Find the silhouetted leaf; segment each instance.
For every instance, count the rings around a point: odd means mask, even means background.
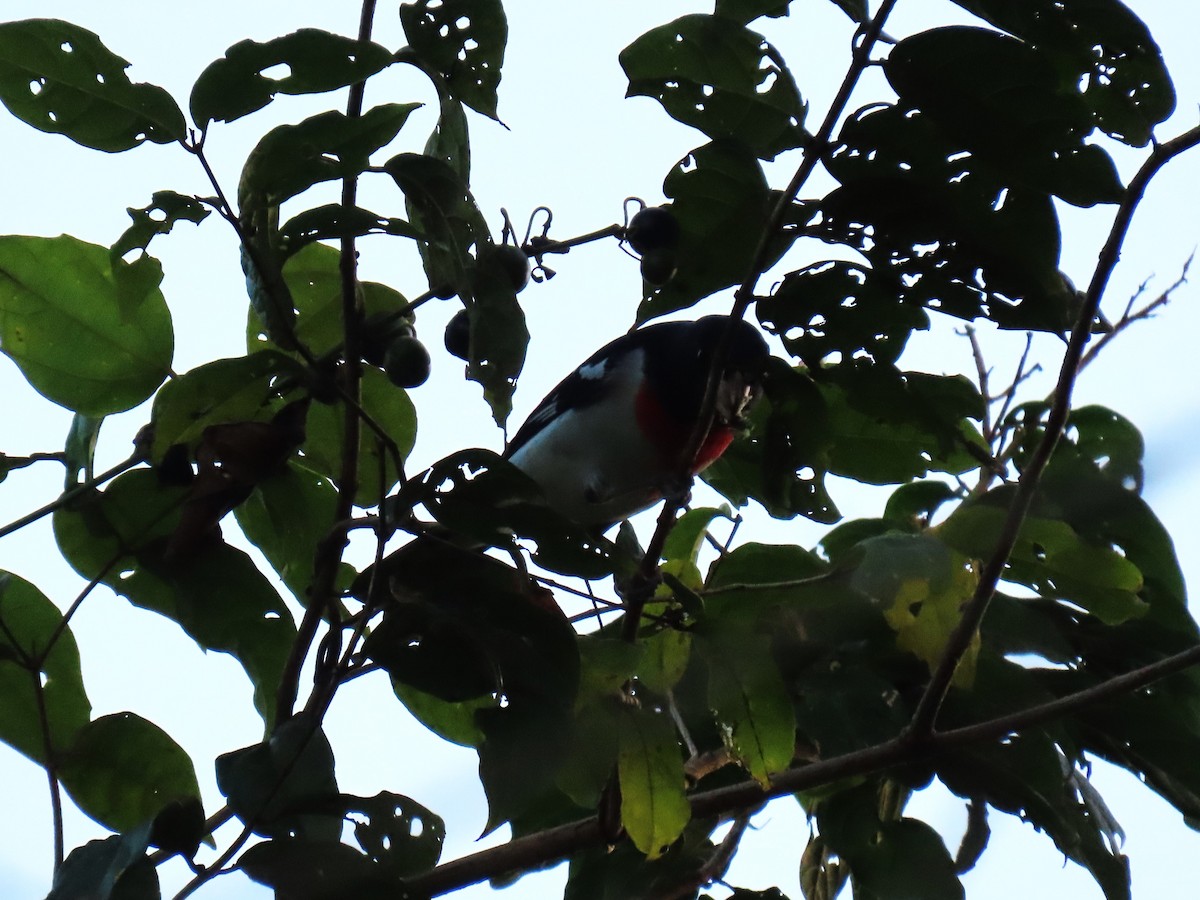
[[[127,208],[132,223],[111,247],[110,251],[114,258],[124,257],[134,250],[145,251],[154,237],[169,233],[178,221],[189,221],[199,225],[212,211],[195,197],[185,196],[173,191],[156,191],[152,195],[150,204],[142,208]]]
[[[507,20],[500,0],[419,0],[400,5],[400,17],[404,31],[421,66],[441,76],[450,95],[488,117],[497,119],[497,96],[508,33]]]
[[[1062,83],[1079,87],[1099,129],[1132,146],[1145,146],[1150,139],[1153,126],[1165,120],[1175,108],[1175,92],[1157,45],[1141,20],[1119,0],[1038,0],[1017,4],[999,0],[954,0],[959,6],[1014,35],[1051,58],[1060,70]]]
[[[381,45],[309,28],[262,43],[245,40],[231,46],[223,57],[210,64],[197,79],[190,96],[190,111],[197,126],[205,131],[210,121],[232,121],[265,106],[279,93],[291,95],[332,91],[363,80],[392,63],[392,53]]]
[[[168,374],[173,350],[171,317],[161,293],[156,288],[127,316],[118,301],[118,288],[107,249],[65,235],[55,238],[0,236],[0,347],[18,366],[34,388],[53,402],[95,418],[134,407],[147,398]]]
[[[889,56],[884,69],[903,106],[919,108],[956,144],[997,170],[1007,187],[1025,187],[1052,193],[1078,206],[1118,202],[1124,194],[1115,167],[1102,147],[1082,143],[1093,128],[1092,115],[1073,81],[1063,80],[1050,59],[1031,46],[988,29],[956,26],[928,30],[901,41]]]
[[[280,240],[287,253],[291,254],[314,241],[331,240],[375,234],[384,234],[414,238],[420,237],[419,233],[411,224],[400,218],[386,217],[359,207],[348,209],[338,204],[330,204],[300,212],[280,227]]]
[[[51,19],[31,19],[0,23],[0,99],[16,117],[42,131],[63,134],[83,146],[110,152],[126,151],[148,140],[160,144],[185,139],[185,119],[175,102],[164,89],[147,83],[131,83],[125,71],[130,63],[108,50],[93,32],[67,22]]]
[[[235,814],[256,833],[268,837],[299,837],[311,840],[337,840],[341,833],[341,816],[329,811],[337,796],[333,753],[324,733],[310,716],[302,715],[288,720],[276,729],[266,741],[221,755],[216,760],[216,783]]]
[[[735,139],[745,144],[763,159],[772,159],[779,153],[802,145],[807,137],[802,125],[807,110],[791,75],[774,48],[761,35],[741,26],[718,9],[718,15],[688,15],[645,33],[620,53],[620,62],[630,82],[626,96],[648,96],[657,99],[674,119],[697,128],[714,140]],[[777,13],[780,3],[770,4]]]
[[[55,872],[52,888],[45,900],[74,900],[85,897],[89,900],[159,900],[160,895],[156,868],[145,855],[151,823],[147,822],[124,835],[114,835],[102,840],[94,840],[72,850],[60,868]]]

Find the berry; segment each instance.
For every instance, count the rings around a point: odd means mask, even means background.
[[[680,236],[680,225],[674,214],[668,208],[660,207],[645,207],[634,215],[626,230],[625,237],[633,250],[642,255],[656,251],[675,248],[678,244]]]
[[[431,359],[426,347],[413,335],[400,335],[388,348],[384,357],[384,369],[387,376],[394,385],[405,389],[419,387],[429,378],[431,367]]]
[[[470,336],[470,318],[466,309],[461,309],[451,318],[446,327],[444,337],[444,343],[447,350],[451,355],[463,360],[469,360]]]

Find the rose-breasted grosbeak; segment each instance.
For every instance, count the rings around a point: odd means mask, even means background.
[[[719,379],[713,423],[689,471],[694,476],[722,455],[758,394],[769,347],[755,327],[726,316],[710,316],[693,321],[655,323],[628,333],[599,349],[547,395],[509,442],[503,455],[540,485],[551,505],[580,524],[605,527],[652,506],[683,476],[683,454],[699,417],[713,355],[725,330],[731,332]]]

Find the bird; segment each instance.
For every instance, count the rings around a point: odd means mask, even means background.
[[[759,330],[740,318],[714,314],[692,321],[662,321],[631,330],[596,351],[546,395],[508,442],[502,455],[539,485],[549,505],[578,524],[602,530],[648,508],[680,487],[681,479],[698,474],[719,458],[745,424],[745,418],[760,394],[770,349]],[[721,364],[711,426],[693,461],[682,458],[699,420],[713,358],[727,331],[729,336]]]

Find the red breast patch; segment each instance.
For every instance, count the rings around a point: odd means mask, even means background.
[[[640,430],[656,448],[665,464],[670,465],[677,461],[691,435],[693,424],[681,422],[669,414],[653,393],[643,385],[638,390],[635,400],[635,416]],[[697,474],[719,458],[732,441],[734,434],[733,430],[726,426],[714,424],[699,450],[690,474]]]

